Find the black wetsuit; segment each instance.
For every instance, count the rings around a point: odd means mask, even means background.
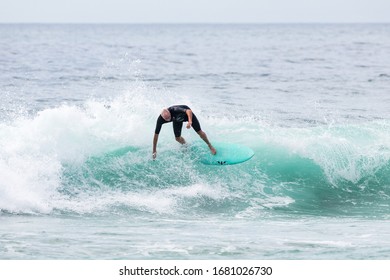
[[[166,123],[171,122],[173,123],[173,128],[175,136],[176,137],[180,137],[182,128],[183,122],[188,122],[188,117],[186,113],[186,110],[190,109],[188,106],[184,105],[175,105],[168,108],[168,110],[171,115],[171,120],[169,121],[164,120],[162,116],[160,115],[157,120],[155,131],[155,134],[159,134],[161,129],[162,125]],[[197,118],[193,112],[192,114],[192,126],[197,133],[201,130],[200,124]]]

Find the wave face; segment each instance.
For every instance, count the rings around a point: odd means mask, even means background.
[[[256,118],[248,118],[233,114],[209,115],[198,108],[193,108],[210,140],[239,143],[251,147],[256,155],[249,161],[239,165],[219,167],[203,165],[185,148],[175,142],[170,124],[164,125],[160,136],[157,161],[151,160],[151,147],[155,121],[162,104],[178,99],[149,92],[145,87],[108,100],[89,100],[78,106],[66,104],[49,109],[45,109],[30,117],[17,117],[0,125],[0,208],[3,212],[16,213],[96,214],[115,213],[154,215],[206,215],[210,214],[256,218],[273,213],[296,213],[314,215],[364,215],[385,216],[389,215],[390,189],[390,125],[385,121],[370,121],[360,124],[321,125],[308,127],[287,127],[269,124]],[[200,140],[192,130],[183,129],[183,135],[190,145]]]

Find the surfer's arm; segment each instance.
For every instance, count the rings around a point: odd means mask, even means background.
[[[153,159],[155,159],[157,155],[157,149],[156,151],[157,145],[159,134],[154,133],[156,134],[154,134],[153,143],[153,151],[152,155]]]
[[[189,129],[190,127],[191,129],[192,123],[192,111],[191,109],[187,109],[186,112],[188,118],[188,122],[186,127]]]
[[[164,124],[165,122],[161,115],[160,115],[157,120],[156,125],[155,132],[153,140],[153,159],[155,159],[157,154],[157,145],[159,134],[161,130],[163,122]]]

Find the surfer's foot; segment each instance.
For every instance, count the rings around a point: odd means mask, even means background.
[[[217,153],[215,148],[213,146],[209,146],[211,153],[214,155]]]

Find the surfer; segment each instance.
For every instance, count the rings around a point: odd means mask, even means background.
[[[164,108],[161,113],[157,120],[153,142],[153,159],[155,159],[157,155],[157,144],[160,131],[163,124],[170,122],[172,122],[176,141],[182,144],[186,143],[185,139],[181,135],[182,128],[183,122],[187,122],[186,128],[189,129],[192,127],[198,134],[202,139],[208,146],[212,154],[215,155],[216,151],[207,138],[206,133],[201,130],[200,124],[196,116],[188,106],[184,105],[176,105],[168,108]]]

